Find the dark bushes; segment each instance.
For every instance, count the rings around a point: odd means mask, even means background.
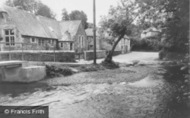
[[[112,69],[119,68],[119,64],[118,64],[113,61],[111,63],[104,61],[101,63],[102,66],[108,69]]]
[[[160,50],[162,46],[161,47],[161,42],[159,40],[155,39],[140,39],[142,40],[137,39],[133,39],[131,42],[132,46],[132,49],[130,50],[137,51],[159,51]]]
[[[48,78],[57,77],[64,76],[68,76],[73,74],[73,72],[70,68],[66,67],[62,67],[50,66],[46,65],[46,74]]]

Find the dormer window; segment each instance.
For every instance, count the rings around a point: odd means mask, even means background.
[[[3,19],[4,23],[5,22],[8,20],[10,20],[9,16],[8,18],[8,13],[6,11],[2,11],[0,8],[0,19]]]
[[[14,46],[15,44],[15,34],[13,29],[6,29],[4,30],[5,34],[5,39],[6,45],[9,45]]]

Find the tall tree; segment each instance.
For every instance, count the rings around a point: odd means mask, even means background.
[[[39,3],[39,9],[37,10],[36,15],[39,15],[47,17],[53,19],[55,19],[55,15],[48,6],[41,3]]]
[[[82,24],[85,30],[88,26],[87,19],[87,15],[82,11],[75,10],[73,11],[69,14],[70,21],[71,20],[81,20],[82,22]]]
[[[66,9],[64,9],[66,8],[62,9],[62,21],[66,21],[69,20],[69,15]]]
[[[188,47],[187,42],[188,44],[189,28],[189,0],[185,0],[181,1],[177,0],[169,0],[169,2],[167,6],[164,7],[166,7],[166,11],[173,15],[170,15],[172,16],[168,18],[166,23],[165,25],[166,31],[165,29],[166,38],[165,42],[170,44],[170,50],[175,51],[189,52],[188,51]]]
[[[40,0],[7,0],[6,3],[6,5],[13,7],[17,7],[17,8],[25,10],[30,12],[31,13],[36,14],[34,15],[39,15],[44,16],[50,18],[55,18],[55,16],[51,10],[47,5],[44,5],[43,2],[42,4]]]
[[[144,18],[146,19],[150,19],[148,21],[153,21],[151,25],[158,26],[161,24],[162,32],[163,35],[164,33],[165,39],[163,42],[163,46],[170,50],[175,51],[184,51],[182,52],[188,51],[188,47],[186,44],[188,43],[189,27],[189,0],[182,0],[184,1],[176,0],[139,0],[139,2],[141,2],[146,11],[150,11],[148,12],[147,12]],[[147,21],[144,20],[145,21],[144,24],[147,24]],[[151,14],[156,14],[154,15],[149,15]]]
[[[132,35],[133,25],[136,23],[134,22],[138,22],[138,18],[139,20],[141,15],[139,11],[140,9],[141,11],[140,7],[139,9],[140,5],[138,5],[138,2],[134,0],[121,0],[119,5],[115,7],[111,6],[107,17],[103,17],[103,18],[100,24],[102,28],[103,29],[108,32],[111,36],[115,38],[117,40],[115,40],[111,50],[108,54],[104,61],[111,63],[112,61],[112,57],[115,49],[120,40],[126,35]]]
[[[6,5],[13,7],[17,7],[17,8],[25,10],[35,14],[37,12],[39,5],[38,7],[38,2],[35,0],[7,0],[6,3]]]

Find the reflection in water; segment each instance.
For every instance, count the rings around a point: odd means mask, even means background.
[[[50,87],[46,84],[38,82],[28,83],[17,83],[13,82],[15,83],[5,82],[0,82],[0,98],[1,96],[10,95],[12,97],[14,97],[18,96],[23,93],[32,93],[38,90],[39,89],[45,89],[50,88],[48,89],[52,88]]]

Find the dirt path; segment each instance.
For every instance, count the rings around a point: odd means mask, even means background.
[[[125,54],[123,54],[116,56],[113,57],[113,59],[115,62],[126,63],[131,63],[131,61],[138,60],[142,61],[143,62],[148,62],[146,61],[151,62],[155,62],[158,58],[158,52],[136,52],[135,51]],[[92,61],[87,61],[81,60],[77,63],[84,63],[88,64],[94,62]],[[104,59],[97,59],[97,63],[101,63],[103,60]]]

